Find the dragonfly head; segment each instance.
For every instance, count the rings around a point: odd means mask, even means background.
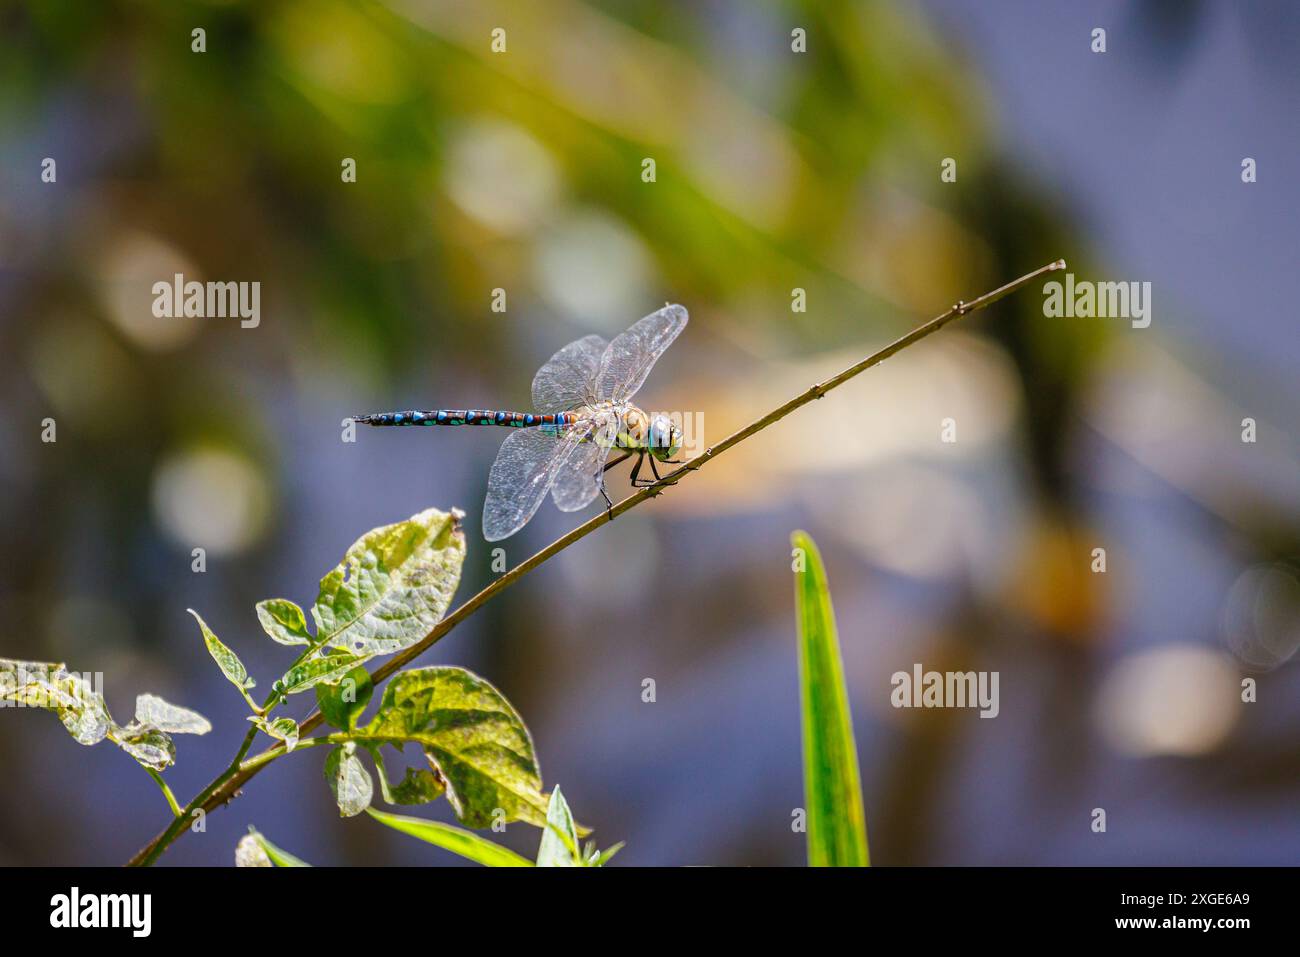
[[[665,461],[674,457],[681,448],[682,440],[682,434],[670,417],[664,414],[657,414],[651,417],[648,447],[650,454],[660,461]]]

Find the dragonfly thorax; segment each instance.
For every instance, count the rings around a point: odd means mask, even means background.
[[[579,421],[589,418],[599,423],[592,440],[606,447],[650,454],[661,461],[671,459],[681,448],[681,433],[668,415],[661,414],[649,415],[637,406],[630,404],[601,403],[578,410]]]

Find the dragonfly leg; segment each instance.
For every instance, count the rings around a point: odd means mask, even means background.
[[[602,472],[595,477],[595,480],[600,492],[606,503],[609,519],[612,521],[614,517],[612,513],[613,504],[606,490]]]
[[[639,488],[651,487],[660,483],[662,479],[657,470],[657,466],[653,456],[648,457],[651,471],[654,476],[654,480],[644,479],[638,481],[637,477],[642,464],[647,456],[643,453],[633,470],[631,477],[633,486]]]
[[[635,453],[629,451],[610,461],[604,465],[602,471],[606,471],[620,464],[629,458]]]

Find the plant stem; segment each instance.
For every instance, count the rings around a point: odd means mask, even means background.
[[[263,766],[289,753],[281,747],[269,748],[240,765],[239,771],[250,776]],[[360,741],[369,739],[341,733],[310,738],[300,739],[295,746],[294,751],[327,744],[335,744],[350,740]]]
[[[820,382],[716,444],[656,482],[623,499],[609,511],[603,511],[511,569],[439,621],[423,639],[389,659],[372,673],[373,684],[378,684],[423,653],[494,596],[555,555],[632,508],[676,485],[685,475],[698,470],[722,453],[800,408],[937,331],[954,320],[984,308],[1029,285],[1049,273],[1067,268],[1064,260],[1057,260],[968,302],[959,301],[943,313],[829,379]],[[231,800],[254,774],[284,753],[282,741],[244,762],[254,729],[233,764],[188,804],[184,812],[190,816],[201,807],[205,813]],[[184,819],[179,818],[127,862],[131,866],[152,864],[183,831]],[[320,724],[324,717],[316,710],[300,724],[300,733],[308,732]],[[298,748],[307,746],[307,741],[326,744],[328,737],[299,741]]]
[[[265,714],[265,709],[259,707],[247,692],[247,691],[241,688],[241,693],[253,713],[260,717]]]
[[[251,725],[238,751],[228,770],[236,769],[240,764],[249,751],[259,729],[256,725]]]
[[[155,780],[165,797],[173,813],[174,817],[180,817],[183,813],[173,793],[159,772],[151,768],[145,768],[148,774]]]

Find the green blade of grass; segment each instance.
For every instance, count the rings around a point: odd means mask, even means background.
[[[869,866],[869,857],[855,741],[830,595],[820,555],[812,539],[800,530],[792,535],[795,557],[797,610],[808,859],[810,866]]]
[[[532,862],[508,849],[485,839],[470,831],[445,824],[420,818],[390,814],[369,808],[366,813],[387,826],[486,866],[497,867],[532,867]]]
[[[311,865],[275,845],[259,832],[253,831],[253,835],[276,867],[310,867]]]

